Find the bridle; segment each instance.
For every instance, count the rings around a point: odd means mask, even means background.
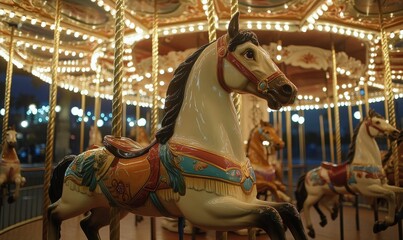
[[[370,132],[370,131],[369,127],[373,127],[374,128],[383,134],[385,134],[386,131],[373,124],[372,118],[368,118],[365,124],[366,125],[366,129],[369,136],[373,138],[377,137],[373,135]]]
[[[217,74],[218,80],[222,88],[227,92],[231,92],[231,90],[225,82],[224,79],[223,67],[224,57],[228,61],[246,77],[249,81],[253,83],[257,86],[257,90],[262,93],[267,94],[269,89],[268,88],[270,82],[277,78],[281,77],[285,77],[283,73],[279,70],[275,72],[266,78],[264,79],[260,79],[245,66],[239,61],[233,53],[229,51],[226,39],[228,34],[226,34],[222,36],[217,40],[217,54],[218,58],[217,69]]]

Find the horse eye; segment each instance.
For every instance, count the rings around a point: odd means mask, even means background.
[[[378,121],[374,122],[378,125],[380,124],[380,121]]]
[[[255,60],[254,51],[251,49],[247,49],[243,54],[244,57],[250,60],[253,60],[251,59]]]

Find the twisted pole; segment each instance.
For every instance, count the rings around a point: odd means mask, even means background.
[[[241,100],[241,95],[237,93],[233,93],[233,102],[235,107],[238,120],[240,123],[241,117],[241,108],[242,104]],[[239,11],[238,0],[231,0],[231,18]]]
[[[158,116],[158,98],[157,100],[158,94],[158,67],[159,69],[158,62],[158,53],[159,55],[158,48],[158,19],[157,0],[154,0],[155,5],[154,9],[153,22],[152,45],[152,81],[154,92],[153,90],[152,98],[153,104],[152,108],[151,125],[151,130],[152,136],[155,136],[156,130],[157,132]]]
[[[214,1],[212,0],[208,0],[207,9],[208,31],[209,41],[210,42],[211,42],[215,41],[217,37],[216,35],[216,31],[214,15],[215,10],[214,5]]]
[[[122,89],[123,67],[124,33],[124,22],[125,0],[117,0],[116,5],[115,35],[114,69],[113,89],[112,112],[113,116],[112,121],[112,135],[119,137],[122,135]],[[120,240],[120,214],[118,206],[112,206],[110,210],[110,240]]]
[[[60,34],[59,27],[60,29],[61,13],[61,0],[56,0],[55,18],[54,41],[54,51],[52,61],[52,81],[50,85],[49,104],[49,119],[47,127],[47,141],[46,145],[45,166],[44,180],[43,191],[43,224],[42,239],[45,240],[47,239],[47,232],[48,220],[47,209],[50,204],[50,201],[48,193],[49,191],[52,168],[53,157],[54,147],[54,137],[55,123],[56,113],[55,108],[56,106],[58,74],[57,70],[58,68],[59,54]]]
[[[384,62],[384,69],[385,101],[387,101],[387,109],[389,124],[396,128],[396,118],[395,113],[394,98],[392,88],[392,82],[390,62],[388,44],[387,36],[384,28],[383,19],[383,14],[380,0],[378,1],[380,28],[381,41],[383,58]],[[391,141],[392,154],[391,158],[393,162],[394,172],[395,185],[399,187],[399,167],[398,156],[397,141]]]
[[[13,62],[12,64],[14,53],[14,47],[15,49],[14,39],[15,27],[11,26],[10,40],[9,51],[9,60],[8,60],[6,73],[5,88],[4,108],[5,112],[3,119],[2,132],[2,145],[4,145],[6,134],[7,129],[9,126],[9,117],[10,99],[11,87],[12,83],[13,67]]]
[[[341,164],[341,146],[340,125],[339,113],[338,102],[337,81],[337,73],[336,69],[337,69],[336,55],[334,43],[333,38],[332,40],[331,50],[332,54],[332,82],[333,94],[334,112],[335,124],[336,132],[335,130],[336,138],[336,154],[337,164]],[[340,205],[339,210],[340,218],[340,231],[341,239],[343,240],[344,238],[343,209],[342,199],[343,199],[341,194],[340,197]]]
[[[211,42],[215,41],[217,37],[216,32],[215,22],[214,15],[215,11],[214,2],[213,0],[208,0],[207,7],[207,14],[208,26],[208,30],[209,42]],[[216,240],[226,240],[227,238],[227,232],[216,231]]]
[[[83,90],[81,93],[81,103],[82,115],[82,119],[80,125],[80,152],[83,152],[84,150],[84,137],[85,123],[84,119],[85,113],[86,99],[86,95]],[[85,90],[86,86],[85,81],[83,81],[82,83],[82,87],[84,91]]]
[[[335,50],[334,43],[332,40],[332,77],[333,93],[334,113],[335,122],[336,148],[336,154],[337,164],[341,164],[341,145],[340,126],[339,111],[338,106],[338,102],[337,81],[337,74],[336,67],[337,69],[336,55]]]

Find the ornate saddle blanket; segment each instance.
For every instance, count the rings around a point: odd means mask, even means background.
[[[97,190],[98,192],[101,190],[97,189],[97,183],[105,174],[113,163],[117,160],[115,157],[104,148],[96,148],[84,152],[77,156],[67,169],[65,175],[65,183],[69,180],[73,182],[78,186],[83,186],[88,187],[90,192]],[[86,191],[82,189],[77,189],[82,192]]]
[[[348,177],[348,165],[349,164],[345,163],[338,165],[327,162],[322,162],[321,167],[328,170],[328,173],[330,181],[334,186],[340,187],[345,186],[347,185]]]
[[[229,159],[206,150],[190,146],[170,142],[169,145],[173,155],[177,156],[177,164],[183,175],[191,177],[210,179],[216,180],[236,185],[240,185],[242,189],[246,194],[251,192],[256,181],[255,173],[248,159],[243,165],[241,165]]]

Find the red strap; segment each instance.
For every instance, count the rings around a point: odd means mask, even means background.
[[[272,74],[265,79],[260,80],[246,67],[230,52],[228,51],[226,41],[226,35],[222,35],[217,41],[217,55],[218,59],[217,66],[217,77],[220,84],[223,89],[228,92],[231,92],[231,90],[225,82],[224,78],[223,69],[223,63],[224,57],[250,81],[255,84],[260,92],[264,92],[267,87],[268,83],[279,77],[285,75],[281,71],[277,71]]]
[[[229,93],[231,90],[225,82],[224,80],[223,67],[223,60],[227,53],[226,42],[226,35],[222,35],[217,41],[217,54],[218,58],[217,67],[217,75],[218,81],[222,88]]]

